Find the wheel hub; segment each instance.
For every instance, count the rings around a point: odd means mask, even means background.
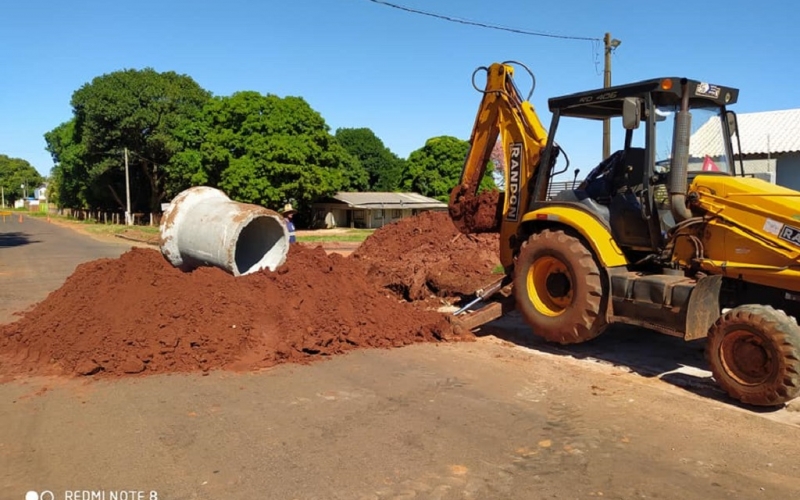
[[[728,333],[720,346],[722,361],[727,372],[741,384],[754,386],[765,382],[774,371],[773,358],[770,352],[764,344],[763,339],[754,333],[747,330],[738,330]]]
[[[547,292],[549,293],[551,297],[560,298],[567,296],[570,292],[571,284],[567,275],[561,272],[556,272],[547,276],[546,283]]]
[[[527,288],[530,301],[540,313],[549,316],[557,316],[563,313],[572,303],[573,291],[571,276],[565,264],[560,259],[547,254],[536,259],[529,269],[527,278],[528,282]]]

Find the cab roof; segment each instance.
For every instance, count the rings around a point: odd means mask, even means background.
[[[622,115],[622,100],[627,97],[643,97],[649,93],[656,105],[680,104],[682,87],[685,83],[690,93],[690,106],[697,106],[703,103],[724,106],[737,102],[739,90],[734,88],[680,77],[665,77],[646,80],[628,84],[576,93],[548,99],[548,104],[551,112],[559,110],[561,115],[597,119],[603,119]]]

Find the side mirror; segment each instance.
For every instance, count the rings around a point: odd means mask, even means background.
[[[730,136],[733,136],[737,131],[737,118],[735,112],[731,111],[726,111],[726,117],[728,129]]]
[[[640,126],[641,118],[641,101],[637,98],[625,98],[623,101],[623,127],[627,130],[632,130],[636,129]]]

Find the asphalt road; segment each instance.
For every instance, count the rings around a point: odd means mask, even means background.
[[[0,385],[0,499],[24,499],[26,491],[54,491],[54,499],[79,498],[73,491],[102,492],[140,490],[144,499],[518,499],[651,498],[670,499],[753,498],[786,499],[800,496],[800,428],[790,411],[758,412],[731,404],[705,377],[698,347],[622,329],[571,350],[552,349],[532,340],[512,315],[487,329],[477,342],[448,345],[419,345],[393,350],[365,350],[310,365],[286,365],[255,373],[214,372],[208,375],[174,375],[92,382],[46,378],[22,379]],[[48,269],[39,264],[46,243],[62,249],[61,237],[94,246],[97,242],[43,227],[21,265],[44,295],[44,282],[35,279]],[[4,264],[10,247],[0,249]],[[40,227],[32,220],[28,235]],[[120,252],[116,245],[103,251]]]
[[[116,257],[131,247],[130,242],[104,242],[96,240],[59,225],[39,219],[24,216],[21,223],[17,213],[10,217],[0,218],[0,323],[10,322],[13,318],[12,313],[19,311],[45,298],[49,292],[59,287],[80,263],[104,257]]]

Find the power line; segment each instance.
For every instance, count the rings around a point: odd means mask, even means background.
[[[452,17],[411,8],[388,2],[381,0],[368,0],[374,3],[404,11],[436,18],[451,22],[469,25],[509,32],[526,35],[561,39],[590,41],[594,42],[603,41],[600,38],[575,36],[554,34],[536,31],[525,30],[480,22]]]

